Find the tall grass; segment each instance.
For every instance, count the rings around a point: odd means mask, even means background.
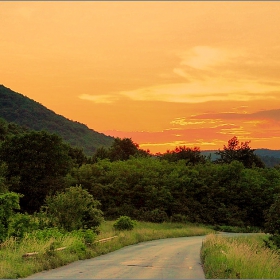
[[[236,279],[240,278],[245,279],[280,279],[280,260],[279,256],[276,252],[265,247],[263,241],[264,235],[255,235],[235,237],[226,237],[210,234],[203,243],[201,254],[205,274],[206,278],[219,279],[225,279],[227,278]]]
[[[32,233],[27,235],[22,239],[18,240],[14,238],[10,238],[0,245],[0,279],[23,278],[40,271],[58,267],[77,260],[82,259],[90,258],[110,252],[114,251],[128,245],[134,244],[145,241],[163,238],[204,235],[214,231],[205,227],[190,224],[168,223],[157,224],[142,222],[138,222],[134,229],[130,231],[118,231],[114,230],[113,225],[114,221],[105,221],[100,227],[100,232],[95,241],[109,237],[116,236],[117,237],[105,243],[93,242],[95,243],[89,243],[80,235],[74,232],[73,233],[63,234],[56,229],[51,229],[47,235],[41,235]],[[22,257],[25,253],[37,252],[38,254],[27,257]],[[54,248],[66,247],[66,250],[55,251]]]
[[[25,277],[33,273],[52,268],[60,266],[79,259],[79,256],[83,257],[86,254],[83,239],[77,235],[73,234],[66,234],[64,235],[41,239],[32,235],[27,235],[19,241],[14,238],[10,238],[0,245],[1,246],[0,253],[0,278],[18,278]],[[39,254],[28,257],[23,257],[24,254],[35,252]],[[54,251],[54,248],[67,247],[66,251]]]

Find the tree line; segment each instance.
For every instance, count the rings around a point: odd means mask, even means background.
[[[279,221],[280,167],[265,168],[264,164],[249,146],[250,142],[240,143],[237,137],[232,137],[224,147],[217,152],[218,158],[214,162],[202,155],[198,147],[191,148],[182,146],[162,154],[154,154],[142,149],[129,138],[115,138],[110,148],[100,148],[90,157],[85,156],[82,150],[65,143],[59,136],[42,131],[27,131],[18,126],[1,121],[0,126],[1,137],[0,152],[0,214],[2,233],[8,230],[9,218],[13,211],[19,214],[33,215],[44,212],[50,226],[60,226],[70,230],[76,227],[96,227],[103,216],[108,219],[115,219],[122,215],[129,216],[134,219],[154,222],[173,221],[187,221],[215,225],[224,225],[266,228],[277,236],[279,232],[277,221]],[[77,211],[76,225],[71,225],[71,218],[67,219],[67,225],[63,224],[63,217],[73,217]],[[78,204],[74,203],[76,197],[80,197]]]

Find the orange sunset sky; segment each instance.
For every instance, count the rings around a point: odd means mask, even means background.
[[[153,153],[166,151],[180,145],[191,147],[198,146],[203,150],[221,148],[235,135],[241,141],[251,140],[251,148],[261,148],[280,149],[280,2],[256,1],[249,2],[171,1],[108,1],[30,2],[0,2],[0,83],[42,104],[56,113],[85,124],[90,128],[108,135],[131,138],[144,149],[150,149]]]

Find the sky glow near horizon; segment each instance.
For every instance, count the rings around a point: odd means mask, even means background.
[[[0,83],[38,102],[57,113],[71,119],[85,124],[90,128],[111,136],[132,138],[141,148],[150,149],[153,153],[166,151],[180,145],[210,149],[222,148],[231,137],[237,136],[240,141],[250,141],[253,148],[280,149],[280,2],[204,1],[169,1],[134,1],[36,2],[12,2],[0,2]]]

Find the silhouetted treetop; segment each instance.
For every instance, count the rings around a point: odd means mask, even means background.
[[[219,163],[230,163],[235,160],[242,162],[245,167],[247,168],[251,168],[254,166],[264,168],[264,164],[261,160],[254,152],[255,150],[250,147],[249,145],[250,141],[242,142],[240,143],[237,137],[235,136],[229,140],[227,146],[224,145],[223,151],[219,149],[219,151],[215,153],[221,157],[214,162]]]

